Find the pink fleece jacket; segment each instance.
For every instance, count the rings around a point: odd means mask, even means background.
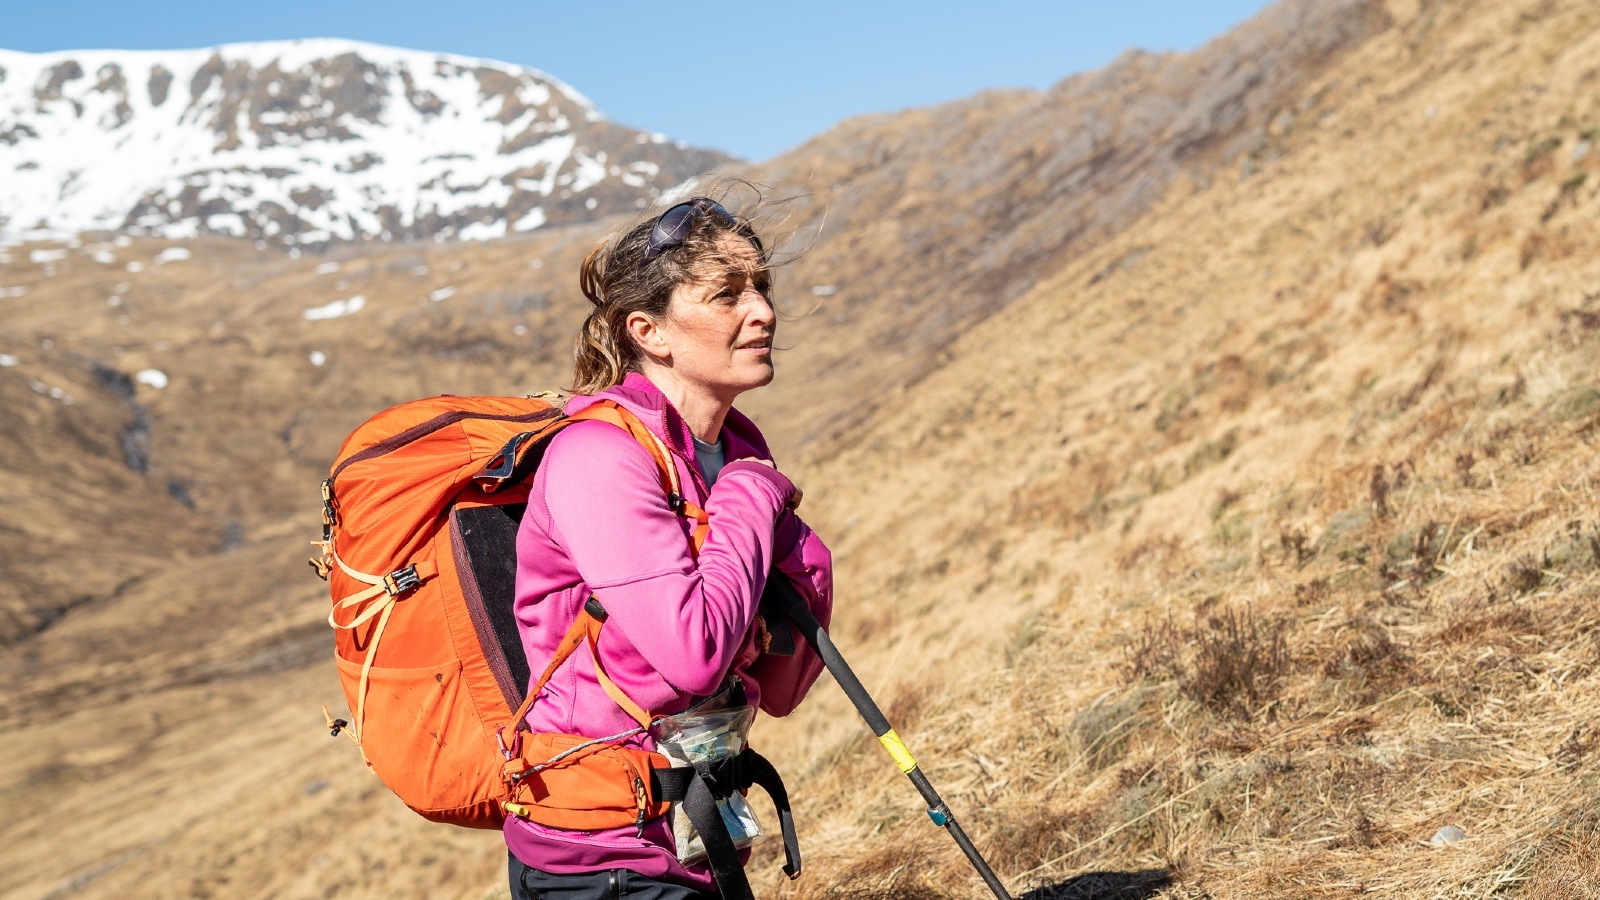
[[[689,521],[669,508],[651,457],[634,439],[610,424],[585,421],[569,426],[553,439],[535,478],[517,541],[516,615],[528,660],[536,678],[588,596],[597,597],[609,614],[600,639],[600,655],[609,675],[636,703],[655,714],[674,714],[716,689],[731,670],[743,680],[750,702],[775,717],[791,713],[821,672],[822,661],[801,639],[792,658],[761,655],[753,620],[772,563],[792,579],[824,626],[830,621],[832,598],[831,558],[821,540],[786,507],[796,489],[784,475],[751,459],[771,458],[764,439],[748,418],[730,410],[722,434],[727,463],[709,492],[695,462],[690,431],[662,393],[643,375],[634,374],[599,395],[574,397],[565,408],[570,415],[603,398],[619,403],[646,423],[670,448],[686,497],[710,513],[709,535],[697,558],[690,554]],[[642,839],[633,828],[586,832],[552,829],[511,816],[503,829],[511,853],[531,867],[562,875],[619,867],[702,890],[715,890],[708,866],[678,864],[665,816],[647,823]],[[527,716],[530,729],[601,737],[625,731],[636,725],[600,688],[589,654],[579,651],[555,673]],[[631,742],[651,750],[647,734]]]

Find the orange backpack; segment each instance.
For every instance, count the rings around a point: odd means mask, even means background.
[[[323,539],[312,565],[331,585],[338,671],[353,721],[327,719],[333,734],[343,731],[357,743],[366,763],[409,807],[432,820],[473,827],[500,828],[508,810],[556,827],[589,829],[630,823],[663,814],[666,801],[650,796],[649,769],[667,767],[666,757],[622,746],[593,746],[563,757],[560,767],[537,766],[583,742],[567,735],[519,735],[518,726],[539,691],[524,694],[530,673],[512,612],[516,533],[533,473],[551,437],[572,420],[595,419],[611,422],[637,438],[658,464],[665,490],[678,497],[677,474],[664,445],[630,413],[605,401],[567,418],[547,395],[528,398],[442,396],[402,404],[373,416],[345,439],[329,478],[323,482]],[[542,681],[581,645],[594,650],[602,619],[587,611],[577,618]],[[596,660],[603,686],[645,726],[650,719],[605,677]],[[704,538],[705,512],[676,499],[684,514],[697,519],[696,545]]]
[[[749,748],[717,763],[675,768],[666,756],[625,745],[625,740],[648,729],[653,719],[607,677],[597,649],[606,611],[593,597],[584,605],[531,690],[524,692],[530,673],[513,612],[516,538],[534,472],[554,434],[575,420],[601,420],[622,428],[650,452],[670,508],[692,520],[691,550],[697,554],[708,533],[709,515],[684,498],[670,451],[639,419],[611,401],[600,401],[568,418],[547,394],[526,398],[444,396],[402,404],[375,415],[346,438],[323,490],[323,537],[311,565],[330,583],[338,673],[353,717],[349,723],[323,711],[332,734],[352,737],[369,768],[413,810],[434,821],[498,830],[509,814],[561,829],[596,830],[643,824],[678,802],[703,839],[714,877],[724,897],[754,900],[716,801],[758,784],[770,795],[779,815],[789,877],[800,875],[800,853],[784,784],[769,762]],[[524,718],[552,674],[581,646],[588,646],[600,686],[640,727],[608,738],[528,733]]]

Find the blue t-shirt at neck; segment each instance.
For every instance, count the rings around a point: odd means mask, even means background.
[[[693,441],[696,459],[708,489],[713,486],[725,463],[725,453],[723,444],[720,440],[714,443],[707,443],[691,436]]]

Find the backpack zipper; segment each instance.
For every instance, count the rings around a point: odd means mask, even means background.
[[[327,480],[330,487],[339,474],[349,465],[383,455],[417,439],[454,423],[470,418],[493,421],[534,422],[562,415],[560,408],[552,407],[538,412],[516,415],[485,415],[466,410],[459,410],[445,413],[391,436],[352,455],[338,464]]]
[[[645,780],[637,768],[633,765],[631,760],[624,756],[621,761],[632,776],[632,784],[637,812],[635,824],[637,837],[642,839],[647,818],[648,804],[648,795]]]

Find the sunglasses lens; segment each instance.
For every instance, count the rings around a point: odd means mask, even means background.
[[[650,243],[653,248],[658,248],[656,252],[681,245],[698,217],[698,210],[693,203],[684,203],[671,208],[660,217],[652,230]]]
[[[652,228],[645,252],[640,263],[641,267],[666,251],[682,245],[696,222],[703,214],[710,213],[729,225],[737,225],[737,220],[720,204],[706,198],[697,198],[671,207],[660,216]]]

